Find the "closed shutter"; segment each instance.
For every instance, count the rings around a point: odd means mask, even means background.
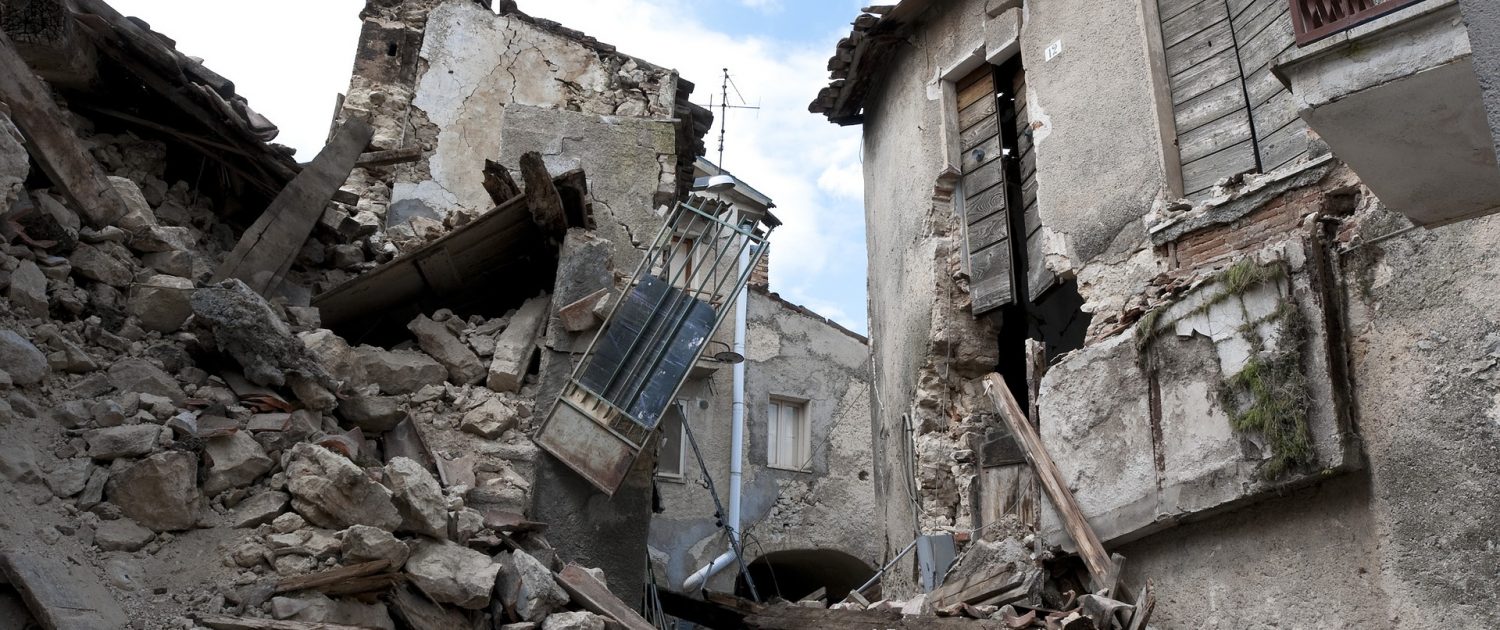
[[[966,247],[969,264],[970,290],[975,316],[1014,302],[1012,258],[1005,165],[1002,155],[1000,124],[993,66],[985,65],[957,83],[962,178],[963,216],[966,226]]]
[[[1270,73],[1273,59],[1294,44],[1289,13],[1289,3],[1284,0],[1158,0],[1162,39],[1173,104],[1185,195],[1190,198],[1202,197],[1217,180],[1240,173],[1273,170],[1306,153],[1308,143],[1305,124],[1298,118],[1289,91]]]
[[[1018,156],[1020,197],[1023,209],[1025,239],[1027,290],[1027,298],[1033,302],[1058,282],[1057,276],[1044,266],[1045,249],[1042,239],[1039,211],[1036,154],[1032,140],[1024,69],[1018,69],[1011,80],[1015,115],[1014,126],[1016,142],[1013,153]]]

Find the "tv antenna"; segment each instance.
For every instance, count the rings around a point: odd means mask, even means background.
[[[718,160],[717,164],[721,170],[724,169],[724,154],[727,125],[727,114],[729,109],[760,110],[760,106],[749,106],[747,102],[731,78],[728,68],[723,68],[723,79],[721,88],[722,96],[719,106],[720,111],[719,122],[720,130],[718,148]],[[729,93],[732,88],[739,101],[739,105],[729,105]],[[709,107],[713,108],[712,94]]]

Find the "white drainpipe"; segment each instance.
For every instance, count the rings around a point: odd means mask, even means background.
[[[746,359],[732,365],[732,419],[730,472],[727,524],[742,539],[742,531],[740,527],[744,434],[746,403],[745,397]],[[683,590],[687,593],[692,593],[702,588],[708,578],[727,567],[737,558],[732,544],[731,548],[691,575],[684,581]],[[746,357],[748,287],[742,288],[736,300],[733,351],[742,357]],[[739,275],[745,275],[749,263],[749,247],[743,247],[739,255]]]

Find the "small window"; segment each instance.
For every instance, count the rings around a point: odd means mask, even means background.
[[[784,399],[772,399],[769,404],[768,419],[768,465],[772,467],[791,470],[807,470],[811,464],[809,427],[806,416],[806,404]]]
[[[677,480],[682,479],[685,461],[685,431],[681,414],[674,405],[664,414],[659,431],[660,444],[656,476]]]

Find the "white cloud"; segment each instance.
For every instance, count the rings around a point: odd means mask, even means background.
[[[749,8],[768,13],[772,13],[779,12],[783,7],[781,0],[739,0],[740,4]]]

